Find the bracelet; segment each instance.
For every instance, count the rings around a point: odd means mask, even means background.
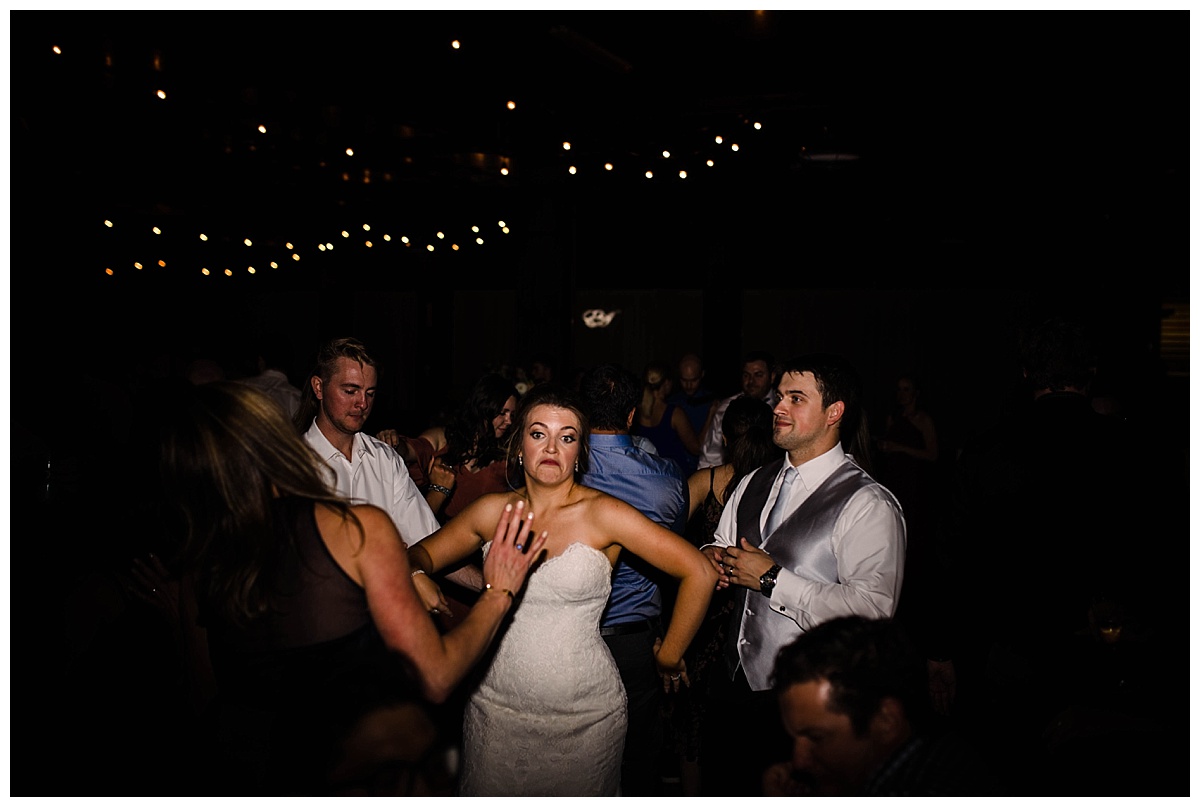
[[[495,591],[502,592],[508,596],[510,600],[515,599],[512,591],[508,589],[504,588],[497,588],[489,583],[485,585],[485,591]]]
[[[452,492],[450,488],[434,483],[430,483],[427,488],[431,491],[441,492],[445,497],[450,497]]]
[[[422,569],[416,569],[411,573],[410,577],[416,578],[415,577],[416,575],[421,574],[426,574],[426,572]]]

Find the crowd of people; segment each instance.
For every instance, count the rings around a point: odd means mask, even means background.
[[[156,413],[130,435],[128,455],[140,494],[128,510],[125,568],[75,568],[63,620],[65,692],[133,643],[146,667],[116,683],[152,694],[135,709],[172,741],[145,744],[154,771],[128,792],[191,795],[621,796],[1174,794],[1187,788],[1187,717],[1171,709],[1187,692],[1187,580],[1154,560],[1186,543],[1170,518],[1173,487],[1136,470],[1158,455],[1141,432],[1091,406],[1088,391],[1096,359],[1087,334],[1073,323],[1054,319],[1028,331],[1019,355],[1030,400],[950,454],[913,373],[895,379],[895,405],[874,425],[859,370],[837,353],[808,353],[779,361],[766,349],[743,355],[741,390],[723,395],[707,387],[699,354],[633,368],[604,363],[559,380],[545,357],[527,377],[484,371],[458,405],[414,435],[370,421],[381,369],[367,345],[346,335],[319,345],[307,374],[289,379],[276,342],[264,342],[242,373],[207,366],[156,383]],[[1140,553],[1122,544],[1135,534],[1155,534],[1163,551]],[[70,702],[84,722],[95,716],[84,692]],[[95,786],[121,790],[120,771],[107,770]]]

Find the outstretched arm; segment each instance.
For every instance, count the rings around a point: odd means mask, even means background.
[[[363,539],[352,522],[342,520],[332,510],[317,518],[324,538],[339,561],[363,585],[372,616],[387,646],[405,655],[413,664],[421,680],[424,693],[433,703],[443,702],[479,660],[494,637],[545,542],[545,533],[530,541],[527,551],[517,549],[532,528],[532,514],[526,514],[520,501],[515,507],[496,500],[486,513],[493,518],[492,546],[483,572],[488,585],[463,621],[442,636],[412,584],[409,555],[387,513],[369,505],[354,508],[364,527]],[[435,558],[446,547],[434,547]]]
[[[717,573],[707,558],[685,539],[647,518],[633,507],[618,499],[608,497],[599,504],[600,522],[605,533],[618,537],[616,541],[625,549],[679,581],[678,593],[666,633],[656,651],[656,659],[660,672],[668,684],[681,681],[688,685],[683,655],[703,621],[717,581]]]

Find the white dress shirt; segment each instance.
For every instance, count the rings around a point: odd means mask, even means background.
[[[894,616],[901,589],[906,551],[906,527],[902,511],[894,496],[881,485],[875,484],[861,489],[853,495],[836,521],[830,541],[837,563],[839,583],[832,584],[806,579],[802,570],[781,569],[770,600],[771,609],[793,620],[803,631],[837,616],[858,615],[873,618]],[[797,467],[798,476],[790,491],[787,513],[794,511],[844,462],[852,462],[853,458],[838,445],[829,451]],[[711,545],[740,546],[737,530],[737,510],[744,490],[753,474],[749,474],[740,481],[724,507]],[[785,458],[761,514],[760,529],[773,506],[788,465]],[[768,539],[764,551],[771,553]]]
[[[354,436],[350,461],[334,447],[320,430],[315,420],[303,437],[325,461],[333,475],[331,481],[338,493],[356,504],[373,504],[388,512],[406,544],[412,546],[438,529],[440,524],[411,477],[401,456],[386,443],[360,432]]]

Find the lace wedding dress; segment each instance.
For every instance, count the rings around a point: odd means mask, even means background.
[[[627,721],[626,698],[619,672],[599,631],[599,619],[610,593],[612,568],[605,554],[584,544],[574,543],[558,556],[545,561],[531,574],[505,633],[499,638],[494,659],[466,707],[463,732],[463,764],[458,792],[465,796],[618,796],[620,767]]]

